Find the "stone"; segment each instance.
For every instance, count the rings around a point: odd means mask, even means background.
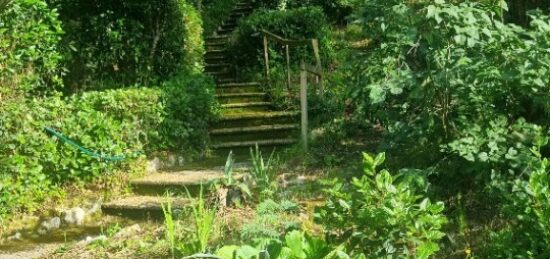
[[[20,232],[16,232],[15,234],[7,238],[8,241],[18,241],[22,239],[22,234]]]
[[[126,239],[130,237],[134,236],[141,233],[142,231],[142,229],[139,224],[135,224],[128,227],[124,228],[118,232],[112,237],[115,239]]]
[[[155,158],[147,162],[147,170],[146,168],[147,173],[155,173],[161,170],[162,164],[161,160],[157,157],[155,157]]]
[[[97,241],[102,241],[107,240],[107,237],[104,235],[99,235],[101,236],[94,237],[88,236],[83,240],[80,241],[75,245],[80,246],[86,246],[91,243]]]
[[[87,214],[85,210],[79,207],[76,207],[71,209],[63,211],[64,216],[63,217],[64,222],[68,225],[75,225],[79,226],[83,224]]]
[[[61,219],[58,217],[54,217],[50,219],[42,222],[40,225],[39,233],[43,234],[44,233],[57,229],[59,229],[61,226]]]

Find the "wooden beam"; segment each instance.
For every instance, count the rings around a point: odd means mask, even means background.
[[[286,45],[306,45],[310,43],[312,41],[310,40],[293,40],[287,39],[281,36],[275,34],[266,30],[263,29],[261,30],[264,35],[264,37],[267,36],[280,43]]]

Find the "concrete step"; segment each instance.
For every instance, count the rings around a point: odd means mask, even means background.
[[[246,148],[255,147],[256,145],[261,146],[282,146],[294,144],[298,143],[298,140],[293,138],[288,138],[286,139],[263,139],[251,141],[233,142],[226,142],[213,145],[213,148],[218,149]]]
[[[225,49],[227,44],[228,43],[220,42],[215,42],[211,43],[205,43],[206,51],[216,50]]]
[[[284,126],[270,125],[264,125],[248,127],[239,127],[222,129],[212,130],[210,134],[211,143],[216,144],[230,142],[238,142],[253,141],[271,139],[282,139],[291,138],[295,137],[299,135],[299,125],[295,124],[289,124]],[[219,132],[223,132],[223,134],[215,134]]]
[[[263,92],[243,92],[241,93],[228,93],[216,94],[217,99],[219,103],[224,104],[235,103],[256,102],[261,102],[266,100],[267,98],[267,94]]]
[[[225,71],[230,70],[231,66],[230,64],[226,63],[207,63],[205,66],[205,71],[208,72],[214,72]]]
[[[234,80],[235,74],[230,71],[217,71],[209,72],[207,71],[206,73],[212,76],[213,76],[218,79],[229,78],[233,78]]]
[[[203,192],[207,192],[210,185],[216,181],[224,178],[223,169],[221,168],[218,170],[189,170],[173,172],[162,172],[149,174],[142,178],[133,180],[130,183],[135,193],[153,195],[162,195],[167,191],[174,193],[178,193],[186,196],[188,191],[191,196],[196,196],[199,194],[201,185],[203,186]]]
[[[218,43],[222,43],[226,44],[228,42],[229,38],[229,37],[225,35],[226,36],[213,35],[215,36],[210,36],[205,38],[205,42],[211,44]]]
[[[261,89],[260,84],[255,82],[248,82],[244,83],[230,83],[218,84],[217,89],[216,87],[216,92],[220,94],[242,93],[251,92],[263,92],[263,89]]]
[[[236,83],[236,78],[216,78],[216,82],[219,84]]]
[[[210,131],[210,135],[228,135],[248,133],[263,132],[279,131],[290,130],[295,130],[300,128],[300,124],[272,124],[268,125],[264,125],[248,127],[223,128],[219,129],[215,129]]]
[[[269,124],[292,124],[301,122],[299,116],[301,112],[287,111],[271,111],[249,112],[244,112],[236,110],[234,113],[228,112],[223,113],[221,117],[218,122],[214,125],[213,129],[231,128],[242,127],[251,127],[264,125]]]
[[[213,56],[205,56],[205,63],[207,64],[211,64],[222,63],[226,62],[227,58],[226,55],[215,55]]]
[[[223,28],[223,27],[219,29],[218,28],[217,33],[220,35],[227,35],[231,34],[234,30],[236,28]]]
[[[223,104],[220,106],[224,109],[243,109],[254,108],[258,108],[261,110],[265,109],[266,110],[273,106],[274,105],[270,102],[246,102],[242,103],[233,103]]]
[[[101,209],[104,214],[119,216],[138,219],[148,218],[151,219],[163,219],[164,215],[162,209],[162,204],[167,204],[168,200],[166,197],[160,196],[132,196],[128,197],[122,198],[103,204]],[[193,203],[191,200],[184,198],[170,198],[172,203],[172,211],[182,210]]]

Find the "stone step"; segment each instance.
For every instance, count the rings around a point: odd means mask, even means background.
[[[228,135],[248,133],[265,132],[277,131],[284,130],[295,130],[300,128],[300,124],[272,124],[268,125],[264,125],[248,127],[223,128],[219,129],[215,129],[210,131],[210,135]]]
[[[266,100],[267,98],[267,94],[263,92],[244,92],[240,93],[234,93],[216,94],[217,99],[220,104],[236,103],[253,102],[261,102]]]
[[[262,146],[282,146],[294,144],[298,143],[298,140],[293,138],[289,138],[285,139],[263,139],[251,141],[233,142],[227,142],[216,144],[215,143],[212,147],[216,149],[221,149],[242,148],[247,148],[257,146],[255,145]]]
[[[221,27],[223,28],[218,29],[217,33],[220,35],[226,35],[231,34],[234,30],[236,28],[225,28]]]
[[[232,83],[228,84],[221,84],[216,87],[216,93],[219,94],[233,94],[246,93],[261,92],[265,91],[260,87],[260,84],[254,83]]]
[[[225,54],[228,52],[224,49],[213,49],[215,50],[210,50],[206,51],[206,54],[204,55],[209,55],[213,56]]]
[[[236,83],[236,78],[218,78],[217,77],[216,82],[219,84]]]
[[[222,115],[218,122],[214,125],[213,129],[231,128],[242,127],[251,127],[264,125],[269,124],[291,124],[300,122],[299,116],[301,112],[277,111],[244,112],[238,110],[233,113],[227,112],[222,114]]]
[[[228,71],[231,67],[231,65],[226,63],[207,63],[205,66],[205,71],[208,72]]]
[[[226,61],[227,59],[228,58],[224,55],[220,55],[216,56],[205,56],[205,63],[207,64],[211,64],[222,63]]]
[[[266,110],[273,106],[274,105],[270,102],[247,102],[243,103],[233,103],[223,104],[220,106],[224,109],[238,109],[257,108],[266,109]]]
[[[188,191],[191,196],[198,196],[202,184],[204,193],[208,191],[208,186],[215,182],[215,181],[223,179],[224,176],[222,167],[220,170],[189,170],[174,172],[162,172],[149,174],[142,178],[133,180],[130,183],[135,193],[144,194],[152,195],[150,194],[162,195],[167,191],[174,193],[178,193],[186,196]]]
[[[292,126],[284,126],[264,125],[248,127],[239,127],[222,129],[212,130],[210,134],[211,143],[216,144],[230,142],[238,142],[253,141],[271,139],[281,139],[292,138],[298,136],[298,132],[299,126],[295,124],[288,124]],[[218,132],[222,132],[225,134],[215,134]],[[229,131],[222,131],[227,130]]]
[[[210,36],[205,38],[205,42],[212,44],[215,43],[222,43],[226,44],[228,42],[229,38],[227,35],[223,36],[219,35],[213,35],[215,36]]]
[[[225,49],[227,44],[226,43],[218,42],[214,42],[216,43],[206,44],[205,45],[207,53],[209,51],[223,50]]]
[[[102,212],[109,215],[122,216],[130,218],[141,219],[147,218],[152,219],[163,219],[164,216],[162,208],[162,204],[167,204],[168,200],[166,197],[160,196],[130,196],[109,202],[102,205]],[[192,203],[192,201],[186,198],[171,198],[172,210],[175,211],[184,209]]]
[[[217,79],[228,78],[233,78],[236,76],[230,71],[210,71],[212,72],[207,71],[206,73],[217,78]]]

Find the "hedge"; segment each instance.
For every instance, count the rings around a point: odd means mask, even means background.
[[[178,76],[158,87],[150,88],[141,87],[97,92],[89,92],[65,99],[59,96],[44,98],[14,100],[0,105],[0,220],[5,214],[21,209],[31,209],[59,186],[68,182],[93,180],[129,162],[115,163],[100,160],[86,155],[74,148],[44,132],[44,127],[52,127],[88,149],[107,155],[131,155],[138,151],[152,152],[169,150],[190,155],[204,149],[207,143],[207,125],[215,116],[214,84],[212,78],[197,75]]]

